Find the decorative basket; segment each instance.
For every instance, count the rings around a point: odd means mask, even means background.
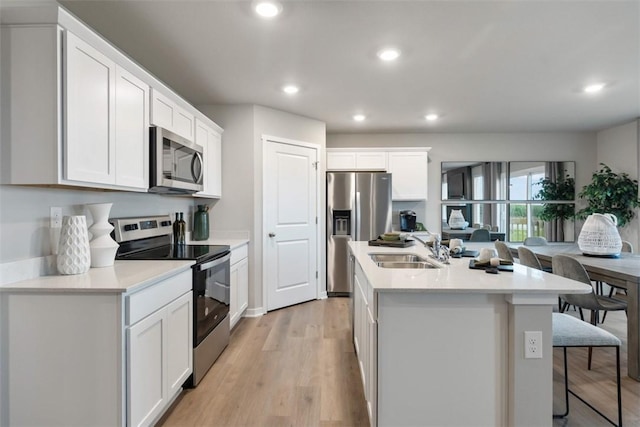
[[[578,246],[583,253],[588,255],[615,256],[620,254],[622,247],[622,240],[617,228],[617,218],[611,214],[602,214],[594,213],[587,218],[583,226],[578,239]]]
[[[462,230],[466,229],[469,224],[465,219],[461,211],[462,210],[452,210],[449,219],[448,224],[451,229],[458,229]]]

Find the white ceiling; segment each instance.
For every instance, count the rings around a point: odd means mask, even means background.
[[[487,132],[596,131],[640,117],[640,1],[283,1],[283,13],[274,20],[260,19],[251,12],[249,1],[219,1],[63,0],[59,2],[195,105],[239,103],[259,104],[325,121],[329,132]],[[403,54],[396,63],[383,63],[375,56],[379,48],[390,45],[400,48]],[[607,83],[606,91],[595,96],[582,93],[581,87],[596,80]],[[292,82],[301,86],[301,92],[293,97],[281,93],[281,85]],[[438,112],[443,118],[431,125],[423,119],[427,112]],[[367,121],[356,124],[350,117],[359,111],[367,115]]]

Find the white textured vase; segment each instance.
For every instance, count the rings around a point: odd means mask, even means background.
[[[92,215],[93,222],[88,231],[91,233],[91,239],[89,243],[91,255],[91,267],[105,267],[114,265],[115,255],[119,246],[111,237],[110,233],[114,228],[108,221],[110,211],[113,203],[98,203],[85,205]]]
[[[57,268],[60,274],[66,275],[81,274],[89,270],[91,262],[88,235],[85,216],[82,215],[78,216],[64,216],[62,220],[62,224],[58,249],[57,264]]]
[[[449,219],[448,224],[451,229],[466,229],[469,223],[465,219],[461,211],[462,210],[452,210]]]

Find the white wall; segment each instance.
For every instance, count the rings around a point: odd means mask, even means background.
[[[416,146],[433,147],[429,153],[428,200],[423,212],[419,205],[415,204],[419,222],[423,222],[429,230],[440,230],[441,186],[440,166],[443,161],[552,161],[572,160],[576,162],[576,186],[578,190],[589,182],[596,157],[596,137],[594,133],[524,133],[485,134],[327,134],[327,147],[407,147]],[[394,204],[394,211],[401,209],[412,208],[405,205]]]
[[[87,215],[90,221],[90,215],[83,205],[89,203],[113,202],[110,217],[121,217],[145,215],[171,214],[177,211],[185,212],[189,229],[191,215],[194,209],[194,199],[190,196],[163,196],[154,194],[110,191],[88,191],[72,189],[0,185],[0,263],[49,255],[51,251],[49,232],[50,206],[62,207],[63,215]]]
[[[262,269],[262,245],[264,238],[262,227],[262,136],[266,135],[317,144],[321,147],[321,155],[324,155],[326,128],[324,122],[265,107],[253,105],[208,105],[197,108],[226,130],[223,134],[223,199],[212,207],[211,215],[214,229],[237,230],[249,230],[251,236],[249,265],[250,273],[248,315],[262,314],[266,308],[263,294]],[[326,270],[322,264],[320,272]],[[324,245],[320,250],[324,255]],[[322,194],[321,201],[326,197]]]
[[[592,173],[600,168],[599,163],[604,163],[617,173],[625,172],[629,174],[630,179],[640,179],[640,118],[629,123],[598,132],[597,137],[597,161],[593,168]],[[640,250],[640,210],[636,209],[636,216],[631,223],[620,229],[620,233],[623,240],[627,240],[632,243],[636,251]]]

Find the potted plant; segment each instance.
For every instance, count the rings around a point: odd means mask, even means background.
[[[638,197],[638,181],[631,179],[627,173],[618,174],[614,172],[604,163],[599,164],[603,167],[593,174],[591,183],[583,187],[582,191],[578,195],[581,199],[586,199],[588,206],[576,213],[577,218],[584,219],[594,213],[609,213],[617,216],[617,222],[619,227],[623,227],[633,219],[635,215],[634,209],[640,207],[640,200]]]
[[[559,201],[574,200],[575,196],[575,183],[574,178],[567,174],[566,176],[553,180],[547,177],[541,179],[538,183],[540,189],[534,198],[540,200]],[[539,211],[537,216],[544,221],[551,221],[559,219],[566,220],[574,217],[574,205],[565,203],[547,203],[542,205],[542,209]]]

